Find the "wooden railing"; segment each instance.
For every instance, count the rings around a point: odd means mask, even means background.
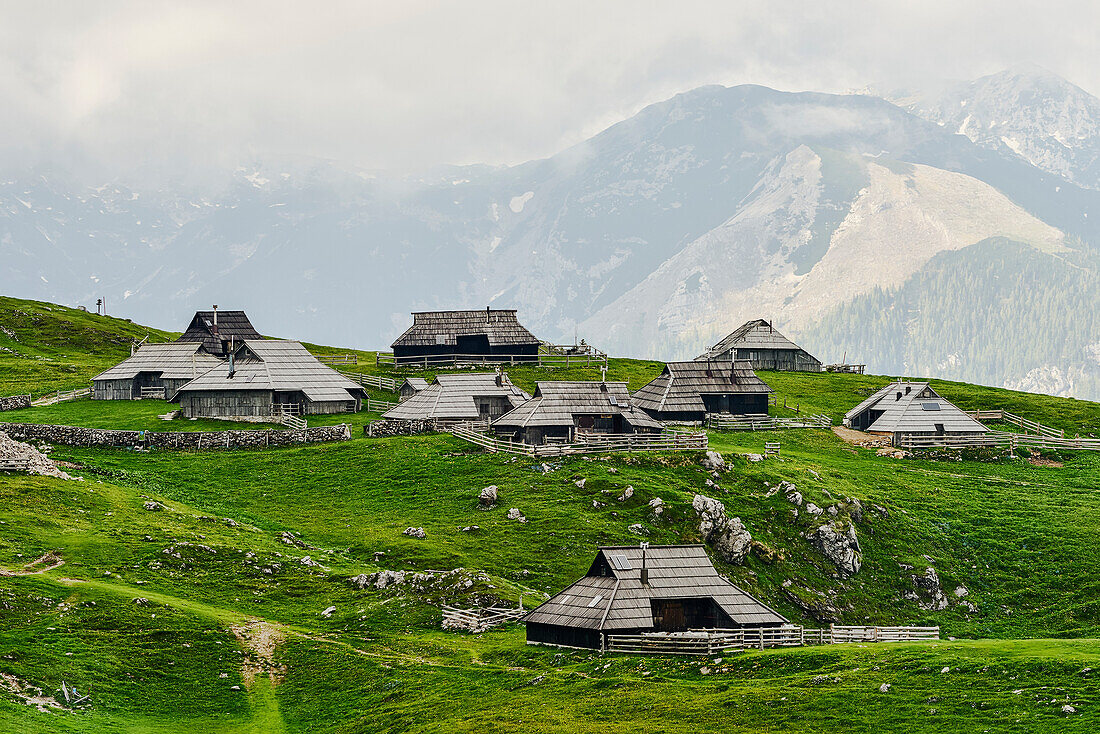
[[[35,406],[46,406],[73,400],[91,395],[91,388],[83,388],[66,391],[58,391],[53,395],[48,395],[38,399],[31,403]]]
[[[463,609],[444,605],[442,609],[444,626],[451,625],[469,630],[473,632],[482,632],[492,627],[520,619],[526,614],[526,610],[519,608],[485,607],[476,607],[469,609]]]
[[[29,466],[29,462],[27,459],[17,458],[0,458],[0,471],[5,472],[15,471],[24,472],[28,470]]]
[[[392,392],[397,392],[399,388],[399,382],[395,379],[383,376],[374,375],[370,375],[354,372],[343,372],[345,376],[355,381],[362,386],[375,388]]]
[[[706,426],[712,430],[745,431],[772,430],[795,428],[828,428],[832,426],[832,419],[824,414],[817,414],[793,419],[772,417],[763,414],[758,415],[707,414]]]
[[[642,655],[682,655],[713,656],[729,649],[759,649],[858,642],[899,642],[922,641],[939,639],[939,627],[917,627],[841,626],[831,625],[829,629],[809,629],[796,625],[783,625],[773,627],[755,628],[690,630],[685,633],[645,633],[637,635],[606,635],[604,643],[606,652]]]
[[[381,412],[383,413],[397,406],[398,402],[393,402],[374,399],[368,396],[365,402],[365,407],[368,412]]]
[[[981,410],[968,413],[974,419],[981,422],[992,420],[997,420],[1015,425],[1026,431],[1030,431],[1038,435],[1056,438],[1065,438],[1065,431],[1061,429],[1056,429],[1001,409],[995,410]]]
[[[376,353],[376,365],[399,369],[427,369],[444,366],[467,366],[536,365],[542,367],[602,367],[608,364],[608,356],[603,352],[591,347],[579,347],[550,345],[550,350],[541,349],[537,354],[492,354],[444,354],[397,358],[391,353]]]
[[[990,431],[984,434],[964,435],[902,435],[895,440],[898,447],[908,450],[934,448],[979,448],[986,447],[1015,449],[1019,448],[1085,450],[1100,451],[1100,439],[1086,438],[1062,438],[997,431]]]
[[[538,446],[496,437],[472,428],[467,422],[450,426],[447,430],[457,437],[480,446],[491,452],[500,452],[533,457],[548,457],[580,454],[655,451],[705,450],[708,446],[706,433],[667,432],[660,434],[590,434],[579,437],[574,443],[548,444]]]
[[[839,644],[855,642],[903,642],[933,640],[939,639],[940,627],[886,626],[845,626],[831,625],[829,630],[831,644]]]
[[[339,354],[335,355],[314,355],[317,360],[328,365],[340,365],[357,364],[357,355],[353,354]]]

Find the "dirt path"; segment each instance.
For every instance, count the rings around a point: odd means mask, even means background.
[[[39,558],[25,565],[22,569],[16,570],[11,570],[0,567],[0,576],[7,576],[7,577],[32,575],[39,574],[52,570],[64,565],[65,561],[61,558],[60,551],[50,551]]]
[[[842,440],[851,445],[866,447],[881,447],[890,445],[890,439],[886,437],[872,435],[867,433],[842,426],[833,426],[832,431]]]
[[[281,627],[269,622],[253,619],[244,624],[231,627],[232,632],[242,645],[246,652],[241,668],[242,678],[247,688],[251,688],[258,675],[267,674],[273,686],[281,682],[287,670],[275,661],[275,649],[284,637]]]

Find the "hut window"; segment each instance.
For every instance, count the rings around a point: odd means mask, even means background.
[[[590,608],[595,606],[602,601],[604,597],[601,595],[597,595],[591,600],[587,606]]]
[[[926,402],[921,404],[924,411],[940,411],[941,407],[938,403],[934,402]]]

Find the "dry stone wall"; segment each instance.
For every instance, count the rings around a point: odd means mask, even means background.
[[[32,403],[32,395],[23,395],[0,397],[0,411],[7,411],[20,409],[30,407]]]
[[[403,435],[411,435],[431,432],[435,430],[434,422],[430,420],[398,420],[387,420],[375,421],[364,427],[364,434],[373,437],[385,437]]]
[[[54,444],[89,447],[148,448],[176,450],[250,449],[347,440],[351,438],[350,427],[346,424],[290,430],[234,430],[210,432],[165,432],[101,429],[70,426],[0,423],[0,430],[17,440],[25,441],[34,440]]]

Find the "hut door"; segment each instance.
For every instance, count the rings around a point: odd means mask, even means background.
[[[456,338],[456,349],[458,354],[463,355],[486,355],[490,353],[490,348],[489,339],[487,334],[476,334],[474,335],[461,335]]]
[[[681,600],[657,599],[652,601],[653,607],[653,623],[656,630],[661,631],[682,631],[687,629],[687,621],[684,606]]]

